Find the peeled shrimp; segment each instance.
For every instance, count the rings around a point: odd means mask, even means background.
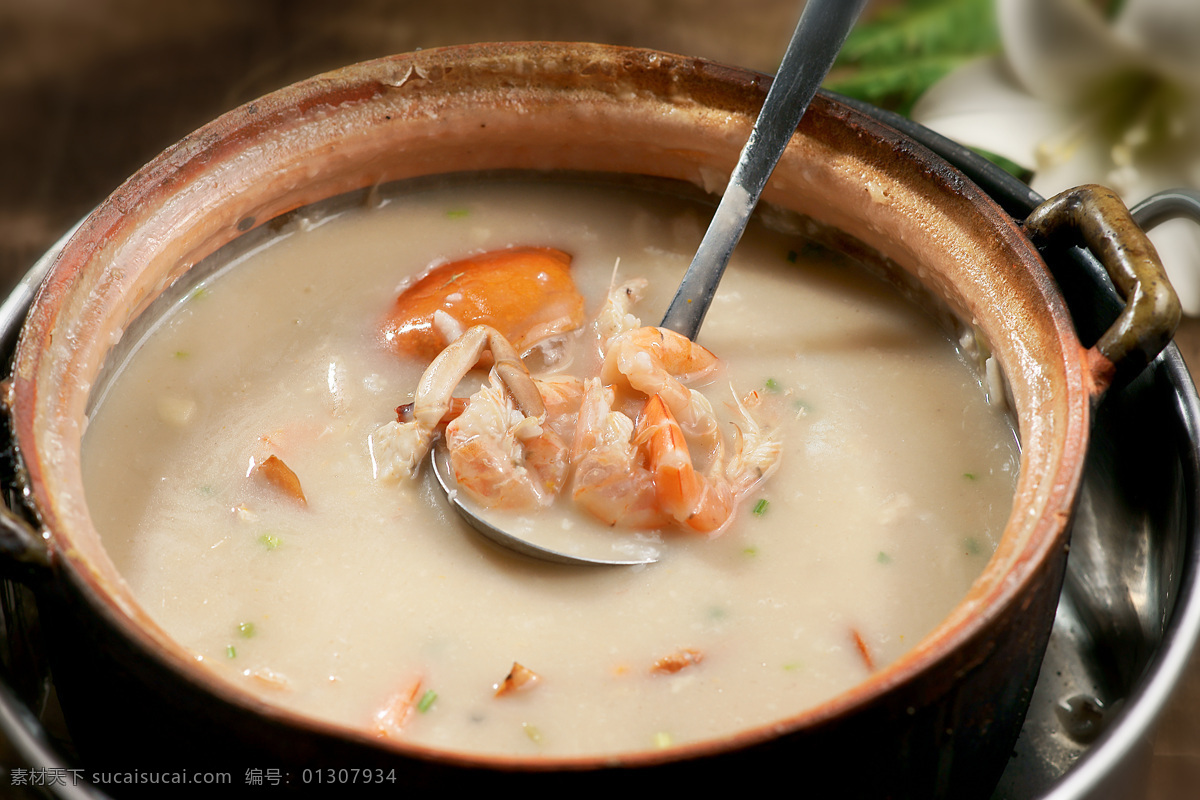
[[[747,431],[738,430],[738,448],[728,464],[715,463],[706,475],[695,469],[683,431],[661,395],[654,395],[647,402],[639,418],[635,441],[645,444],[648,466],[653,475],[658,506],[675,522],[684,528],[703,533],[719,532],[730,520],[738,502],[753,485],[773,471],[778,464],[780,445],[774,437],[763,432],[741,403],[736,403]]]
[[[720,367],[720,359],[709,350],[680,334],[665,328],[640,327],[621,334],[610,343],[601,371],[601,376],[606,383],[624,383],[647,396],[660,395],[676,420],[688,434],[701,438],[714,455],[719,455],[720,436],[710,404],[704,396],[686,385],[707,378]]]
[[[584,381],[578,377],[567,375],[555,375],[532,379],[543,401],[546,412],[546,425],[565,442],[572,441],[584,391]]]
[[[565,442],[573,438],[574,425],[578,412],[583,391],[583,379],[568,375],[554,375],[540,378],[534,376],[533,381],[545,405],[547,423]],[[448,409],[440,421],[443,425],[459,417],[468,405],[469,397],[451,397]],[[396,408],[398,421],[402,423],[413,421],[414,403],[407,403]]]
[[[545,412],[543,401],[518,353],[505,337],[493,328],[481,325],[470,328],[435,357],[419,380],[409,420],[391,422],[383,426],[372,435],[370,443],[379,478],[392,479],[413,477],[429,449],[438,426],[452,408],[454,390],[462,379],[477,364],[484,352],[490,352],[494,360],[493,369],[512,395],[517,407],[528,417],[541,417]]]
[[[496,508],[529,510],[546,506],[553,502],[565,482],[569,467],[567,446],[557,434],[545,425],[545,414],[540,417],[527,416],[517,409],[505,385],[493,369],[489,382],[471,397],[460,415],[446,426],[446,442],[457,483],[480,502]]]
[[[636,528],[656,528],[670,523],[670,517],[664,513],[657,502],[653,476],[643,463],[643,456],[632,441],[634,422],[626,414],[612,410],[614,391],[596,378],[586,381],[572,449],[574,469],[572,497],[575,502],[594,516],[609,525]]]
[[[593,327],[597,335],[601,356],[605,355],[614,339],[631,330],[642,327],[640,319],[632,313],[633,306],[640,302],[649,283],[645,278],[634,278],[611,288],[602,307],[594,320]]]

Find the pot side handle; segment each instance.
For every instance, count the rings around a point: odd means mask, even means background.
[[[53,561],[49,544],[38,527],[21,514],[22,507],[23,484],[19,477],[21,469],[12,433],[12,377],[0,382],[0,441],[9,443],[0,450],[0,579],[12,580],[32,585],[48,574]],[[5,322],[0,319],[0,329],[4,329]],[[8,331],[0,330],[1,336]]]
[[[0,577],[29,583],[47,571],[51,565],[51,556],[44,540],[32,526],[17,515],[5,503],[0,503]]]
[[[1118,379],[1127,379],[1139,373],[1170,341],[1181,318],[1180,302],[1166,275],[1156,250],[1119,197],[1111,190],[1098,185],[1084,185],[1056,195],[1035,208],[1023,222],[1024,231],[1036,245],[1084,245],[1099,260],[1126,303],[1116,320],[1086,354],[1094,395],[1099,396]]]

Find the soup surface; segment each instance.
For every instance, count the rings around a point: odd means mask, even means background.
[[[573,255],[571,272],[592,317],[616,280],[645,277],[648,293],[633,312],[656,325],[706,225],[710,211],[673,198],[611,187],[512,182],[407,191],[360,210],[293,219],[272,238],[191,290],[133,353],[99,403],[86,433],[84,468],[89,506],[109,553],[139,600],[162,627],[228,680],[276,704],[355,728],[457,751],[552,756],[633,751],[703,740],[787,717],[847,689],[919,642],[963,596],[991,554],[1011,508],[1018,458],[1013,432],[951,340],[921,312],[848,262],[797,237],[752,228],[740,245],[699,338],[724,364],[703,390],[726,420],[733,395],[758,391],[761,414],[782,443],[779,469],[736,506],[732,522],[716,537],[674,530],[624,533],[559,515],[550,524],[567,547],[575,533],[659,551],[659,563],[642,567],[581,568],[528,561],[493,548],[451,513],[424,469],[413,482],[383,478],[373,438],[411,397],[426,362],[402,358],[380,345],[379,326],[405,282],[437,263],[516,245],[555,247]],[[306,507],[260,479],[254,470],[268,452],[282,459],[303,485]],[[580,336],[568,335],[554,365],[568,372],[587,363]],[[516,661],[540,677],[516,692],[496,694]]]

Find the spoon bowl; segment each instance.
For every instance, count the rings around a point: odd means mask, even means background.
[[[431,450],[431,464],[438,483],[450,504],[478,533],[504,549],[529,557],[555,563],[576,566],[634,566],[654,563],[659,560],[661,552],[651,544],[627,546],[622,543],[610,542],[594,547],[587,537],[579,537],[580,541],[576,542],[578,552],[569,552],[540,543],[524,533],[519,535],[513,532],[511,522],[501,513],[475,502],[468,493],[459,489],[444,440],[440,438]]]

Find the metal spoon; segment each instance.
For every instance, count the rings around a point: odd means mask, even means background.
[[[740,239],[768,179],[812,99],[829,70],[867,0],[808,0],[762,107],[713,218],[686,273],[660,325],[695,339],[734,249]],[[532,557],[564,564],[601,565],[630,565],[652,563],[658,559],[657,552],[631,557],[595,557],[565,553],[527,541],[487,521],[488,511],[470,500],[466,493],[458,490],[443,442],[438,441],[431,460],[436,478],[457,512],[480,533],[501,546]]]

